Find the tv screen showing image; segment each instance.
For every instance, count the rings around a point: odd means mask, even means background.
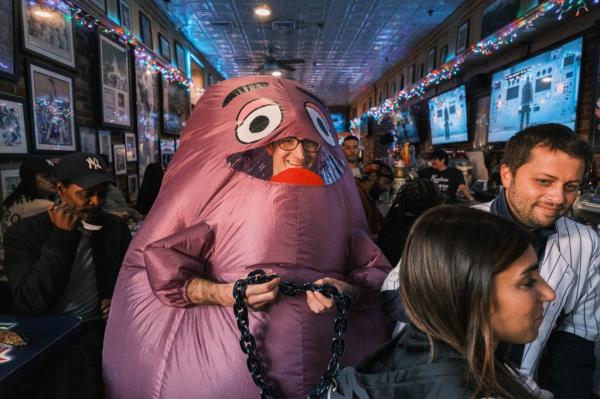
[[[575,126],[580,77],[582,46],[582,39],[578,38],[561,46],[537,55],[493,75],[490,103],[490,116],[488,138],[488,142],[501,142],[506,141],[517,132],[531,125],[545,123],[561,123],[574,130]]]
[[[399,143],[409,142],[410,143],[419,143],[420,139],[413,114],[409,107],[399,109],[399,110],[394,113],[394,118],[395,132],[396,138]]]
[[[336,133],[346,132],[345,126],[346,124],[346,120],[344,114],[340,113],[332,113],[331,115],[333,123]]]
[[[431,131],[433,145],[462,142],[468,141],[466,99],[466,93],[465,86],[463,85],[457,88],[435,97],[428,101],[430,127]]]

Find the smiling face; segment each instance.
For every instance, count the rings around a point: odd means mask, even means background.
[[[312,165],[316,158],[318,151],[307,151],[302,143],[298,142],[299,138],[286,138],[273,143],[268,144],[266,148],[267,153],[272,156],[273,164],[273,176],[274,176],[289,168],[305,168],[309,169]],[[295,149],[287,150],[284,148],[292,148],[296,144]]]

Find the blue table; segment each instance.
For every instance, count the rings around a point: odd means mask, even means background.
[[[13,325],[9,328],[20,333],[29,341],[26,347],[8,347],[0,345],[0,392],[6,391],[16,382],[28,373],[42,364],[44,360],[77,337],[77,331],[81,322],[80,318],[69,316],[26,316],[0,315],[0,326]]]

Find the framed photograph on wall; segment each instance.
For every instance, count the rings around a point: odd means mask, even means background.
[[[18,154],[27,154],[29,150],[27,134],[27,125],[28,121],[26,115],[26,106],[24,100],[10,96],[0,95],[0,155],[7,154],[11,156]]]
[[[428,73],[434,70],[436,66],[436,54],[437,50],[435,46],[429,50],[427,54],[426,67],[426,73]]]
[[[119,10],[119,16],[122,27],[124,27],[127,31],[131,32],[132,31],[131,24],[131,10],[129,5],[126,1],[122,0],[118,0]]]
[[[411,84],[415,82],[415,64],[412,65],[408,67],[408,83]]]
[[[57,3],[57,8],[46,6],[44,0],[21,0],[23,35],[23,44],[26,49],[51,61],[74,68],[75,66],[75,55],[73,35],[73,27],[71,18],[65,18],[65,14],[70,17],[71,13],[69,6],[60,2]]]
[[[98,153],[107,156],[109,162],[112,162],[113,157],[112,156],[112,145],[111,132],[108,130],[98,130]]]
[[[159,32],[158,34],[159,48],[159,55],[164,59],[170,62],[171,61],[171,57],[170,44],[168,39]]]
[[[109,38],[99,33],[100,72],[101,100],[101,124],[105,126],[124,128],[131,128],[132,124],[131,109],[131,93],[129,52],[127,47],[113,41]]]
[[[137,201],[139,191],[138,176],[134,174],[127,176],[128,194],[128,198],[130,202],[133,202]]]
[[[127,173],[126,154],[126,150],[125,145],[121,144],[113,144],[114,165],[114,169],[115,175],[122,175]]]
[[[440,51],[440,57],[439,64],[442,65],[445,63],[446,63],[448,54],[448,45],[446,45],[442,47]]]
[[[425,64],[423,63],[421,63],[419,67],[419,79],[422,79],[425,75]]]
[[[42,151],[76,151],[74,91],[73,87],[73,78],[53,70],[28,62],[29,76],[30,103],[33,119],[33,142],[35,150]]]
[[[2,197],[4,201],[13,191],[14,191],[21,181],[19,173],[19,169],[8,169],[0,171],[0,176],[2,192]]]
[[[15,30],[15,16],[16,12],[13,0],[0,0],[0,38],[3,38],[0,41],[0,78],[5,78],[13,80],[18,80],[18,64],[16,61],[19,57],[16,55],[18,50]]]
[[[175,54],[175,63],[178,68],[183,74],[187,76],[187,72],[186,53],[185,48],[182,46],[176,41],[174,42]]]
[[[189,94],[186,89],[186,88],[176,82],[170,82],[163,78],[162,83],[162,132],[166,134],[174,134],[179,135],[189,115]]]
[[[160,111],[158,79],[156,74],[153,74],[149,65],[145,64],[143,59],[136,59],[135,68],[136,99],[137,119],[137,136],[139,177],[139,181],[143,181],[143,177],[145,172],[145,168],[151,163],[159,161],[158,137],[159,127],[159,120],[158,116]]]
[[[133,161],[137,161],[137,157],[136,138],[135,134],[131,133],[125,133],[124,138],[126,150],[126,157],[128,162]]]
[[[460,25],[457,31],[456,48],[456,55],[462,52],[467,49],[469,38],[469,20],[467,20],[461,25]]]
[[[106,0],[89,0],[89,1],[105,13],[106,13]]]
[[[175,152],[175,139],[160,139],[161,164],[164,171],[166,170]]]
[[[151,22],[149,18],[144,14],[140,10],[139,15],[139,25],[140,33],[142,41],[145,45],[151,49],[153,49],[153,40]]]
[[[80,146],[82,152],[87,152],[95,154],[99,153],[98,152],[98,147],[96,129],[92,127],[83,126],[79,126]]]

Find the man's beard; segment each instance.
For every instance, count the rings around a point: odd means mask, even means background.
[[[557,219],[565,214],[568,208],[565,206],[561,206],[555,207],[556,209],[554,216],[549,215],[545,218],[541,217],[534,212],[536,208],[541,202],[536,201],[532,204],[528,204],[517,194],[516,190],[513,189],[508,191],[507,199],[511,209],[510,210],[516,220],[524,225],[528,228],[535,229],[539,229],[548,228],[554,225],[554,224]],[[543,204],[547,207],[552,207],[552,204]]]
[[[94,222],[98,217],[100,213],[100,209],[99,208],[96,208],[92,209],[86,209],[81,211],[80,215],[82,220],[86,221],[87,222]]]

